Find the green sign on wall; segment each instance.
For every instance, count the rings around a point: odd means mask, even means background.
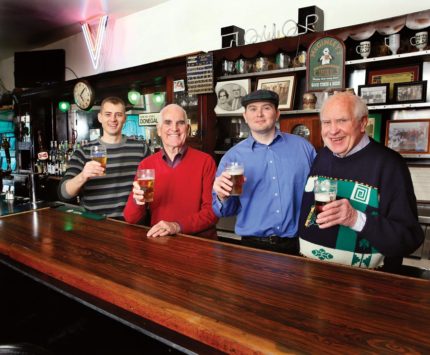
[[[343,89],[345,86],[345,47],[343,41],[342,41],[334,37],[325,36],[317,39],[309,46],[307,54],[307,91],[320,91],[334,89]]]

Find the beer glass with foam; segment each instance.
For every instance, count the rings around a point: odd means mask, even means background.
[[[323,180],[315,180],[314,187],[315,205],[315,209],[317,215],[322,211],[323,206],[332,201],[336,200],[337,188],[337,181],[328,179]]]
[[[90,156],[91,160],[98,161],[105,170],[103,174],[101,175],[106,175],[107,159],[107,152],[106,147],[105,147],[101,145],[97,145],[95,146],[91,146],[90,151]]]
[[[141,189],[144,193],[144,201],[147,202],[152,202],[154,197],[155,172],[155,170],[153,169],[139,169],[137,172],[137,180]]]
[[[233,184],[232,190],[230,194],[232,196],[239,196],[242,194],[242,190],[244,181],[244,167],[243,163],[237,162],[230,162],[226,164],[225,168],[225,172],[227,172],[231,177]]]

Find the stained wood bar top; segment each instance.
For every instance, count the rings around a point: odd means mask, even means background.
[[[147,238],[145,228],[109,220],[99,221],[49,208],[0,218],[0,254],[113,305],[220,351],[239,354],[260,353],[385,353],[389,352],[430,354],[430,281],[346,267],[186,236]]]

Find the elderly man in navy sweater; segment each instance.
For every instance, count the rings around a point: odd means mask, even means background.
[[[396,152],[374,141],[364,133],[368,118],[367,106],[361,98],[349,93],[338,93],[326,100],[320,112],[322,135],[325,145],[314,161],[303,195],[299,231],[300,253],[306,257],[364,268],[382,268],[388,271],[396,271],[402,263],[403,256],[410,254],[420,246],[424,238],[423,232],[418,222],[416,200],[409,171],[404,159]],[[315,202],[313,189],[315,180],[333,180],[337,182],[337,199],[325,205],[320,213],[315,213]]]

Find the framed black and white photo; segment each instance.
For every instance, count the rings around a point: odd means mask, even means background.
[[[381,84],[358,85],[358,96],[362,97],[366,101],[367,105],[378,105],[387,104],[389,97],[389,83]]]
[[[397,103],[411,103],[424,102],[426,101],[427,87],[427,81],[413,81],[415,82],[401,83],[394,83],[394,101]]]
[[[240,80],[235,80],[218,82],[216,85],[215,90],[217,97],[217,104],[215,108],[215,113],[218,115],[230,115],[234,113],[243,113],[244,109],[241,102],[242,97],[246,95],[250,92],[250,79],[242,79]]]
[[[279,110],[290,110],[293,108],[295,88],[296,82],[295,75],[289,75],[287,76],[270,78],[258,79],[257,89],[261,89],[270,90],[276,92],[279,96]]]

